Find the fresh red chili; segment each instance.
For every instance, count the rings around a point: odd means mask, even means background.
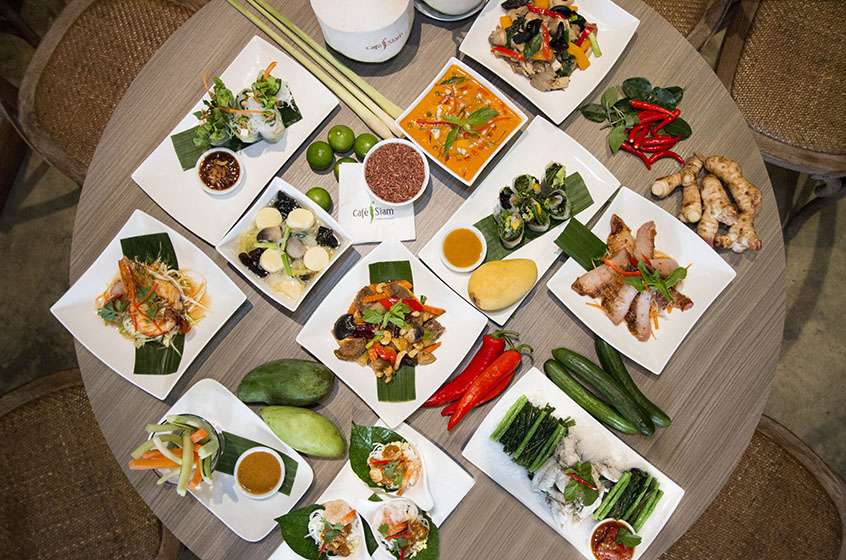
[[[669,124],[674,121],[680,116],[681,112],[679,109],[675,109],[671,115],[667,115],[657,126],[653,128],[652,132],[653,136],[659,132],[662,129]]]
[[[632,108],[637,109],[643,110],[654,111],[661,113],[665,115],[672,115],[674,112],[661,106],[650,103],[641,100],[635,99],[628,101]]]
[[[596,490],[596,486],[585,480],[575,473],[572,472],[567,473],[570,478],[574,480],[578,483],[592,490]]]
[[[530,353],[531,348],[523,345],[516,348],[506,351],[494,360],[473,382],[461,398],[455,411],[448,423],[448,430],[452,430],[466,415],[476,405],[506,377],[515,372],[522,362],[522,350],[526,347]]]
[[[627,140],[630,143],[634,143],[635,139],[640,132],[647,127],[647,124],[638,124],[633,126],[629,132]]]
[[[673,145],[682,139],[681,138],[672,136],[655,136],[643,139],[638,143],[634,146],[639,148],[643,146],[652,146]]]
[[[477,407],[487,403],[496,398],[506,390],[512,381],[516,373],[516,371],[508,375],[487,394],[476,406]],[[443,416],[450,416],[454,413],[458,406],[458,402],[454,401],[442,409],[441,414]]]
[[[495,54],[500,54],[507,57],[520,61],[524,61],[524,57],[522,54],[515,50],[499,46],[491,47],[491,52]]]
[[[629,262],[633,267],[637,268],[639,263],[637,258],[636,258],[631,254],[629,252],[628,257]],[[654,269],[653,268],[651,261],[647,255],[641,255],[643,261],[650,270]]]
[[[390,311],[391,307],[399,301],[398,298],[386,298],[379,301],[380,305],[385,309]]]
[[[676,160],[682,167],[685,163],[684,159],[680,155],[673,151],[669,150],[665,150],[656,153],[652,155],[649,159],[649,163],[648,168],[652,164],[661,159],[666,158],[672,158]]]
[[[625,142],[619,147],[623,150],[638,156],[644,163],[646,165],[647,169],[651,169],[652,162],[648,156],[641,151],[637,149]]]
[[[642,275],[640,271],[628,271],[622,268],[609,259],[604,259],[603,262],[605,265],[616,273],[623,276],[629,276],[633,277]]]
[[[438,120],[431,120],[419,119],[415,122],[420,126],[426,125],[435,126],[453,126],[452,124],[446,121]]]
[[[515,331],[498,330],[484,336],[481,346],[462,373],[443,386],[422,405],[426,407],[436,407],[460,399],[477,377],[500,355],[505,351],[506,344],[518,336]]]

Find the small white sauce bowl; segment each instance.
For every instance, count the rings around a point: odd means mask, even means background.
[[[197,161],[196,170],[197,179],[202,189],[208,194],[215,196],[223,196],[232,193],[242,185],[244,181],[245,169],[243,161],[236,152],[224,147],[212,147],[201,155]],[[239,176],[236,182],[230,188],[223,190],[217,190],[209,188],[203,181],[200,172],[204,160],[215,153],[225,153],[234,157],[239,167]]]
[[[591,551],[591,555],[595,557],[592,550],[592,542],[594,533],[601,527],[604,525],[612,522],[619,523],[625,526],[632,534],[636,534],[634,528],[627,522],[621,519],[608,518],[602,521],[597,524],[590,532],[587,542],[587,548]]]
[[[408,140],[396,138],[383,140],[374,145],[368,152],[363,161],[363,169],[365,180],[370,196],[379,204],[391,207],[403,207],[414,203],[417,199],[421,197],[428,187],[430,179],[430,170],[426,154],[417,146]],[[366,176],[366,172],[367,166],[370,156],[380,148],[389,144],[401,144],[412,148],[422,160],[424,174],[423,183],[420,189],[413,197],[406,201],[402,202],[390,202],[383,199],[377,195],[367,183]]]
[[[240,455],[234,466],[233,473],[235,480],[234,486],[237,493],[242,496],[250,499],[259,500],[264,500],[276,494],[283,484],[285,477],[285,465],[280,455],[274,450],[268,447],[258,446],[249,449]],[[273,488],[267,492],[262,494],[255,494],[248,491],[242,486],[238,478],[238,470],[243,460],[248,456],[260,452],[264,452],[270,454],[278,462],[280,469],[280,476],[279,480]]]
[[[472,225],[457,225],[448,229],[444,234],[440,241],[440,253],[443,263],[450,269],[458,273],[470,272],[476,269],[484,262],[487,251],[487,243],[485,238],[479,229]],[[481,243],[482,250],[478,259],[468,267],[457,267],[450,262],[446,257],[444,249],[444,244],[448,235],[453,232],[460,229],[466,229],[472,232]]]

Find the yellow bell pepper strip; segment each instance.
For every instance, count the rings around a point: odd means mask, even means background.
[[[586,53],[589,53],[591,50],[591,43],[590,39],[586,39],[580,46],[582,50]]]
[[[590,63],[587,57],[582,49],[573,42],[569,42],[567,52],[574,57],[577,65],[580,70],[584,70],[589,67]]]
[[[500,17],[500,25],[503,29],[507,29],[508,28],[512,25],[513,22],[510,16],[505,15]]]
[[[550,4],[549,0],[536,0],[532,3],[537,7],[543,9],[549,9],[549,4]]]

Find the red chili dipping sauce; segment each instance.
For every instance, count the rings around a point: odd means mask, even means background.
[[[424,163],[419,153],[409,146],[398,143],[389,143],[378,147],[368,157],[364,172],[367,184],[374,194],[383,200],[394,203],[401,203],[410,200],[422,189],[425,176]]]
[[[624,523],[614,520],[610,520],[599,525],[595,528],[591,538],[591,549],[594,556],[597,560],[632,560],[634,553],[634,548],[616,542],[617,535],[620,529],[626,526]]]

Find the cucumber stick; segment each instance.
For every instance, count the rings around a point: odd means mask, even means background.
[[[655,427],[651,419],[617,382],[597,365],[582,355],[565,348],[557,348],[552,351],[553,357],[581,381],[593,387],[603,397],[623,416],[634,424],[640,433],[646,436],[650,436],[654,433]]]
[[[580,406],[602,423],[613,429],[626,434],[635,434],[639,432],[635,424],[622,416],[616,411],[594,395],[573,378],[564,366],[551,358],[544,363],[544,371],[550,379]]]
[[[635,529],[635,532],[639,532],[653,512],[663,495],[663,491],[657,488],[652,492],[650,493],[644,506],[638,514],[631,526]]]
[[[597,336],[595,340],[595,349],[601,365],[633,399],[650,417],[654,424],[659,427],[668,427],[671,423],[671,418],[662,410],[648,399],[640,390],[633,380],[626,368],[620,353],[604,340]]]

